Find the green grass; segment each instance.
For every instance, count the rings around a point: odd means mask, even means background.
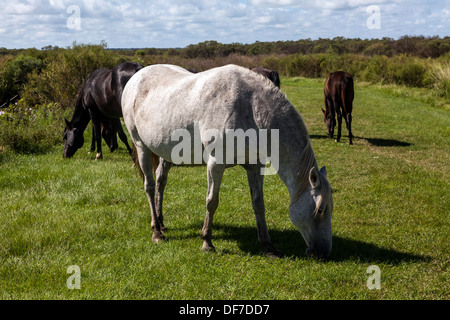
[[[326,165],[329,179],[334,191],[333,250],[329,261],[323,262],[310,259],[304,255],[305,243],[288,218],[289,197],[286,188],[277,176],[267,176],[264,184],[268,226],[273,242],[285,256],[279,259],[266,258],[257,242],[256,229],[245,172],[240,166],[227,170],[222,183],[220,204],[215,216],[213,232],[216,253],[202,253],[200,234],[205,212],[206,172],[204,167],[174,168],[170,171],[164,204],[165,222],[168,229],[165,243],[152,244],[148,205],[141,182],[123,146],[113,154],[105,152],[103,161],[93,161],[95,154],[88,154],[89,142],[71,160],[62,160],[62,145],[45,155],[0,155],[0,299],[450,299],[449,271],[449,151],[450,119],[448,110],[408,93],[411,89],[357,84],[353,118],[354,146],[348,146],[345,127],[341,144],[325,138],[325,127],[320,109],[323,105],[323,79],[283,78],[282,89],[301,113],[308,127],[319,166]],[[81,290],[69,290],[66,285],[67,267],[78,264],[81,271]],[[370,265],[378,265],[381,271],[381,290],[369,290],[365,284],[369,276],[366,271]]]

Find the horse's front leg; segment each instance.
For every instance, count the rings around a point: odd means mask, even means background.
[[[96,160],[97,159],[102,159],[101,138],[102,140],[101,133],[101,125],[99,117],[94,113],[95,112],[90,111],[90,114],[93,126],[93,134],[96,142],[97,148]]]
[[[219,203],[219,191],[223,175],[225,169],[225,165],[221,164],[216,164],[216,160],[212,157],[211,157],[207,165],[207,173],[208,187],[206,199],[206,215],[204,223],[202,230],[202,234],[203,243],[202,250],[207,251],[214,251],[215,249],[212,243],[212,229],[213,217]]]
[[[265,209],[263,195],[263,180],[264,176],[260,174],[260,166],[255,165],[251,166],[246,167],[248,181],[250,188],[251,197],[257,225],[258,240],[260,244],[265,250],[267,255],[271,257],[279,257],[280,255],[279,251],[274,247],[269,236],[265,216]]]
[[[93,125],[92,127],[92,136],[91,145],[90,152],[94,152],[95,150],[95,133]]]
[[[171,167],[172,167],[172,163],[160,158],[160,161],[155,173],[156,177],[156,205],[155,203],[157,216],[160,224],[161,232],[163,233],[167,230],[163,224],[163,215],[162,211],[163,203],[163,195],[164,191],[167,181],[168,173]]]
[[[140,166],[144,176],[144,188],[149,202],[151,213],[151,226],[153,233],[152,238],[153,242],[159,242],[165,239],[161,231],[161,225],[157,216],[155,204],[155,180],[153,176],[152,166],[152,152],[145,146],[141,143],[136,143],[136,151]]]

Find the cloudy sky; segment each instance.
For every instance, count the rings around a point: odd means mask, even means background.
[[[450,36],[450,0],[433,0],[429,1],[413,0],[342,0],[338,1],[302,0],[198,0],[194,1],[174,0],[135,0],[0,0],[0,47],[13,48],[43,47],[49,45],[64,47],[69,46],[74,42],[99,44],[104,39],[110,48],[133,48],[154,47],[159,48],[182,47],[208,40],[214,40],[224,43],[252,43],[256,41],[267,41],[330,38],[341,36],[348,38],[373,38],[390,37],[396,39],[403,35]]]

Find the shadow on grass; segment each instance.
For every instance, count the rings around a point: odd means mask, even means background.
[[[419,262],[429,261],[432,257],[406,253],[391,249],[380,247],[374,244],[356,240],[348,239],[337,236],[333,236],[333,248],[329,260],[335,262],[354,261],[372,263],[381,263],[398,264],[404,262]],[[237,241],[239,247],[242,251],[252,255],[264,255],[264,250],[258,245],[256,227],[251,227],[233,226],[221,224],[213,224],[213,240],[226,240]],[[300,258],[308,258],[305,253],[306,247],[301,235],[297,230],[268,230],[274,245],[281,253],[283,257]],[[199,225],[192,225],[187,228],[194,228],[200,232]],[[200,239],[199,233],[191,233],[189,237],[197,237]],[[180,237],[176,240],[183,240]],[[168,233],[168,238],[171,238]]]
[[[354,139],[362,140],[366,140],[369,144],[373,146],[384,147],[406,147],[411,146],[411,143],[406,142],[393,139],[372,138],[368,138],[360,137],[355,136]],[[311,140],[312,139],[329,139],[329,137],[325,135],[310,135]]]

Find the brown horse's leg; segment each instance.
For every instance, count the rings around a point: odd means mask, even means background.
[[[349,139],[349,143],[350,145],[354,144],[352,142],[353,135],[351,130],[351,126],[352,118],[351,113],[348,113],[346,117],[346,122],[348,134]]]
[[[280,256],[279,252],[273,245],[269,236],[265,216],[265,209],[263,195],[263,178],[264,176],[260,174],[260,166],[255,165],[253,166],[247,166],[246,168],[248,181],[250,188],[251,197],[257,225],[258,240],[260,244],[265,250],[267,255],[271,257],[276,257]]]
[[[339,142],[341,137],[342,118],[341,108],[342,109],[343,109],[340,104],[335,104],[337,116],[338,131],[337,133],[336,142]]]
[[[159,221],[162,234],[167,230],[163,224],[163,215],[162,211],[163,203],[163,195],[164,191],[167,181],[168,173],[171,167],[172,167],[172,163],[168,162],[161,158],[161,159],[155,173],[156,177],[156,207],[157,217]]]
[[[210,159],[207,165],[207,171],[208,187],[206,199],[206,209],[207,207],[206,215],[204,223],[202,230],[202,234],[203,243],[202,250],[208,251],[212,251],[215,249],[212,243],[212,229],[213,217],[219,203],[219,192],[220,186],[225,168],[225,166],[216,164],[215,159],[211,158]]]
[[[139,163],[144,176],[144,187],[149,203],[151,211],[151,227],[153,231],[152,240],[155,242],[163,241],[164,237],[161,231],[161,226],[157,214],[155,206],[155,181],[153,176],[152,165],[152,152],[145,146],[139,142],[135,142],[136,150]]]

